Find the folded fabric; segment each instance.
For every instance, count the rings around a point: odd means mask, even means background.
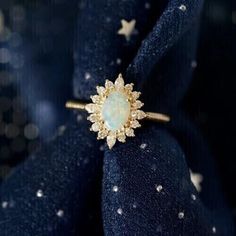
[[[181,103],[190,82],[193,69],[191,65],[195,55],[199,16],[203,1],[182,1],[178,0],[162,1],[145,1],[139,0],[121,1],[113,0],[87,1],[80,2],[78,11],[74,55],[74,70],[73,89],[75,98],[86,100],[94,93],[96,85],[102,85],[106,79],[114,80],[119,73],[123,72],[126,82],[133,81],[137,89],[142,91],[146,110],[163,112],[171,115],[172,121],[168,126],[147,122],[138,130],[135,138],[127,140],[126,144],[118,144],[110,151],[103,141],[97,141],[95,135],[89,132],[89,124],[84,113],[74,113],[67,122],[65,132],[46,144],[36,153],[15,169],[1,185],[0,194],[3,207],[0,211],[0,235],[150,235],[233,235],[233,224],[219,187],[210,151],[201,135],[181,109]],[[25,81],[18,84],[24,92]],[[58,97],[61,91],[54,91]],[[31,100],[29,107],[34,105]],[[38,79],[33,84],[40,83]],[[33,101],[38,100],[37,95]]]

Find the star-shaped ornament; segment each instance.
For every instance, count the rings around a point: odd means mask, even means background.
[[[122,27],[119,29],[117,33],[120,35],[124,35],[127,41],[129,41],[132,35],[138,32],[137,31],[135,28],[136,20],[134,19],[130,21],[129,22],[123,19],[122,18],[121,23]]]
[[[199,193],[200,191],[201,193],[201,183],[203,180],[203,176],[201,174],[197,173],[195,173],[190,170],[190,177],[193,184]]]

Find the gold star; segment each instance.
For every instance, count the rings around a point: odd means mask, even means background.
[[[127,41],[129,41],[131,36],[131,35],[135,33],[135,28],[136,20],[134,19],[129,22],[123,19],[122,18],[121,23],[122,27],[119,29],[117,33],[120,35],[124,35]]]
[[[193,184],[199,193],[200,191],[201,193],[201,183],[203,180],[203,176],[201,174],[197,173],[195,173],[190,170],[190,177]]]

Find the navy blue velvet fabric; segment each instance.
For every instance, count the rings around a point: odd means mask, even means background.
[[[23,45],[20,49],[29,65],[16,72],[19,78],[17,85],[25,96],[25,103],[32,115],[32,119],[39,122],[46,138],[51,123],[56,124],[57,122],[42,123],[42,119],[37,116],[49,104],[53,104],[61,120],[66,120],[65,130],[48,142],[38,151],[15,169],[1,184],[0,195],[2,206],[0,210],[0,236],[31,235],[188,235],[234,235],[233,226],[230,215],[220,188],[211,153],[205,141],[181,108],[181,103],[190,84],[193,70],[192,63],[195,59],[196,46],[202,1],[171,0],[167,1],[119,0],[94,0],[66,2],[55,1],[49,4],[45,1],[41,6],[29,6],[28,18],[37,22],[37,17],[44,17],[44,25],[49,28],[35,38],[35,26],[27,27],[25,41],[28,51]],[[172,119],[169,125],[164,125],[145,121],[133,139],[128,139],[125,144],[118,144],[110,151],[103,141],[97,141],[95,135],[89,131],[89,123],[84,112],[67,114],[62,104],[69,96],[88,101],[90,95],[96,93],[95,85],[103,85],[105,79],[114,80],[121,71],[127,83],[133,81],[137,89],[143,92],[142,99],[145,103],[145,110],[163,112],[171,115]],[[137,32],[127,41],[123,35],[118,35],[122,18],[128,21],[135,19]],[[66,24],[63,32],[52,34],[49,24],[55,16],[59,17],[65,11]],[[202,174],[201,191],[192,183],[189,168],[194,173]],[[49,43],[50,47],[61,49],[50,53],[46,62],[42,50]],[[33,113],[38,102],[42,105],[37,114]],[[75,59],[72,63],[72,48]],[[59,21],[51,25],[57,26]],[[40,42],[45,42],[39,47]]]

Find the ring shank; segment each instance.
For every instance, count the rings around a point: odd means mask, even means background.
[[[167,115],[160,113],[149,112],[145,112],[146,116],[145,119],[154,121],[163,122],[168,122],[170,121],[170,117]],[[77,102],[73,101],[68,101],[67,103],[66,101],[65,107],[71,109],[85,110],[86,103]]]
[[[72,109],[85,110],[86,103],[77,102],[71,101],[67,101],[65,105],[66,108]]]
[[[155,121],[164,122],[168,122],[170,121],[170,117],[167,115],[160,113],[149,112],[145,112],[146,114],[146,115],[145,119]]]

